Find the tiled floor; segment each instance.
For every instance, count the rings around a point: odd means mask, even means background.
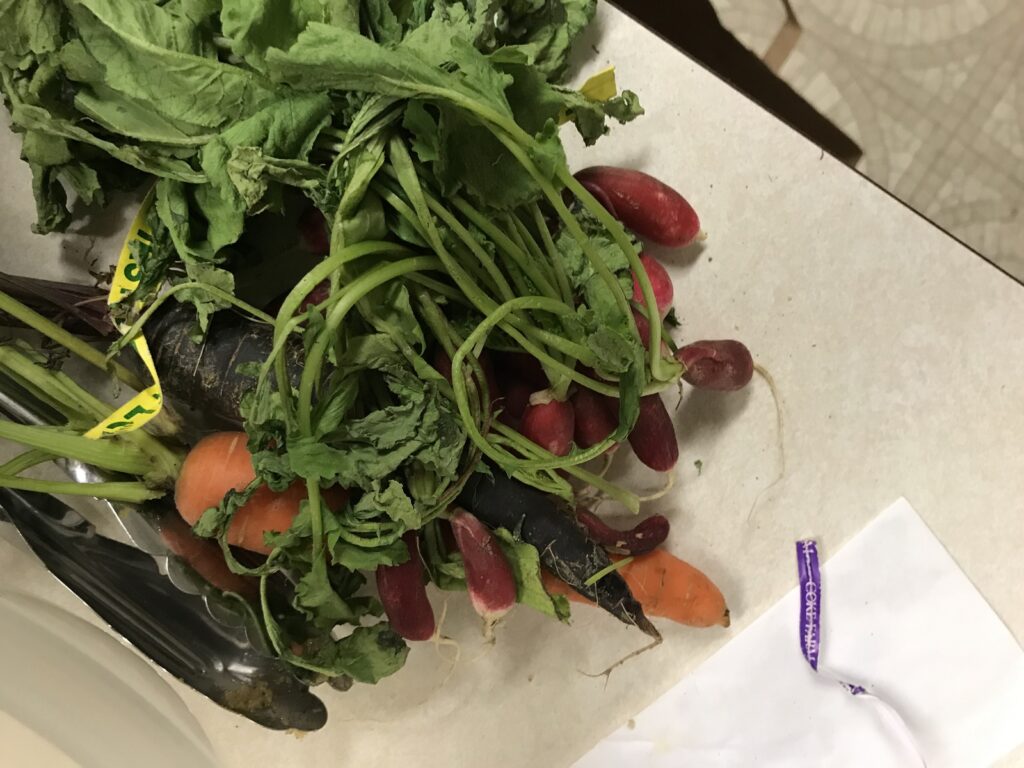
[[[865,174],[960,239],[1024,280],[1024,0],[791,0],[803,30],[796,47],[779,74],[814,105],[858,141],[866,153],[858,166]],[[784,21],[784,10],[780,0],[713,0],[724,25],[755,52],[762,55]]]

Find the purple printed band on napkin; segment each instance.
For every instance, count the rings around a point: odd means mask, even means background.
[[[812,668],[817,672],[821,641],[821,578],[817,546],[815,540],[802,540],[797,542],[797,560],[800,589],[800,640],[802,653]],[[864,694],[867,690],[862,686],[842,681],[836,681],[852,695]]]
[[[820,641],[820,616],[819,612],[820,572],[816,542],[812,540],[797,541],[797,560],[801,599],[800,630],[801,649],[805,658],[813,669],[817,670]]]
[[[796,543],[798,573],[800,589],[800,644],[803,655],[813,670],[822,676],[836,682],[853,696],[864,694],[864,699],[873,700],[890,712],[908,743],[917,754],[922,768],[927,768],[923,753],[902,716],[888,703],[860,685],[843,681],[818,668],[822,644],[821,632],[822,590],[818,550],[815,540],[801,540]]]

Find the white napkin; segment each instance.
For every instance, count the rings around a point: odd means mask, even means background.
[[[909,504],[901,499],[889,507],[822,566],[822,650],[817,674],[802,657],[798,637],[798,589],[792,591],[686,679],[583,757],[574,768],[668,767],[781,766],[874,767],[921,765],[922,756],[929,768],[986,767],[1024,741],[1024,651]],[[893,708],[869,696],[851,696],[834,678],[863,685]]]

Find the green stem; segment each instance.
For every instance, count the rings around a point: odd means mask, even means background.
[[[101,351],[97,350],[56,324],[32,310],[6,293],[0,291],[0,312],[6,313],[60,345],[90,364],[117,377],[121,381],[136,390],[141,390],[146,386],[136,375],[122,365],[109,360]]]
[[[629,556],[611,563],[594,574],[584,581],[584,586],[592,586],[609,574],[615,572],[629,564],[634,560],[634,556]]]
[[[323,552],[324,541],[323,536],[323,510],[321,505],[319,484],[317,480],[306,480],[310,516],[312,545],[312,572],[319,579],[326,581],[327,577],[327,564]]]
[[[500,127],[522,145],[528,147],[536,146],[535,138],[521,128],[511,116],[507,116],[472,98],[448,88],[417,83],[416,87],[420,92],[438,97],[452,102]],[[391,78],[379,78],[387,82],[402,85],[397,81]]]
[[[0,346],[0,367],[32,395],[47,403],[71,421],[75,419],[90,427],[113,412],[114,407],[98,399],[63,372],[49,370],[35,363],[25,355],[10,346]],[[140,451],[151,458],[153,465],[151,469],[158,482],[170,481],[177,477],[181,462],[181,455],[144,430],[136,430],[118,435],[118,440],[133,444]]]
[[[563,354],[574,362],[578,361],[589,367],[593,367],[599,363],[590,348],[556,333],[537,327],[530,330],[531,335],[549,347]],[[559,301],[561,299],[553,299]]]
[[[491,280],[499,296],[503,301],[513,298],[515,294],[504,276],[490,255],[448,209],[429,194],[423,193],[429,207],[467,247],[483,266]]]
[[[364,241],[344,248],[336,254],[329,256],[312,268],[289,292],[283,300],[276,318],[272,320],[275,330],[275,339],[285,336],[282,325],[293,317],[304,300],[319,284],[339,268],[350,262],[372,255],[404,255],[413,253],[410,249],[398,244],[381,241]]]
[[[407,276],[408,280],[428,289],[434,293],[444,297],[449,300],[468,308],[472,307],[471,303],[456,289],[448,285],[426,275],[417,273]]]
[[[451,326],[440,308],[428,292],[420,290],[416,295],[420,308],[422,317],[451,361],[456,351],[463,341]],[[471,408],[474,425],[479,425],[478,430],[482,433],[489,431],[490,403],[491,399],[487,384],[487,379],[477,356],[469,355],[472,376],[471,385],[475,394],[473,401],[475,408]],[[455,401],[454,389],[451,389],[451,400]]]
[[[546,280],[539,275],[533,259],[529,254],[525,244],[519,237],[518,232],[505,215],[504,220],[505,228],[504,235],[514,244],[516,253],[527,254],[524,262],[517,262],[513,257],[505,260],[506,268],[512,277],[517,287],[519,295],[533,295],[537,293],[544,295],[554,295],[554,289],[548,292],[539,287],[547,284]]]
[[[116,482],[82,483],[71,481],[50,481],[18,477],[0,476],[0,488],[6,488],[60,495],[84,496],[136,504],[162,497],[165,491],[152,489],[140,482]]]
[[[116,439],[94,440],[75,434],[70,434],[55,427],[26,425],[0,420],[0,438],[12,441],[28,447],[46,451],[62,457],[76,459],[107,470],[136,475],[144,475],[154,469],[152,460],[143,452]]]
[[[15,476],[30,468],[50,461],[57,457],[52,453],[38,449],[31,449],[21,454],[0,466],[0,476]]]
[[[407,247],[381,241],[364,241],[344,248],[325,259],[314,267],[296,284],[283,301],[276,317],[273,321],[274,329],[272,350],[262,365],[256,388],[261,391],[271,366],[274,370],[278,388],[285,411],[286,422],[291,423],[293,416],[288,398],[283,395],[291,390],[285,358],[281,354],[289,336],[302,322],[294,316],[302,302],[319,283],[335,274],[347,263],[367,256],[391,254],[398,255],[412,253]]]
[[[313,435],[311,420],[313,389],[319,380],[327,347],[331,342],[346,315],[361,298],[377,287],[408,273],[442,268],[441,262],[436,258],[423,256],[410,258],[377,267],[363,274],[346,287],[342,295],[331,308],[326,319],[325,326],[308,352],[299,385],[299,400],[297,408],[298,427],[305,436]]]
[[[574,299],[571,286],[560,254],[552,238],[545,220],[538,204],[534,202],[529,205],[535,226],[540,234],[548,259],[551,263],[559,290],[565,303],[572,304]]]
[[[492,311],[497,305],[494,299],[484,293],[473,279],[451,254],[446,247],[433,221],[413,163],[401,138],[393,137],[389,145],[391,162],[400,185],[409,202],[423,226],[427,241],[456,285],[482,314],[486,314]]]
[[[516,158],[538,185],[564,223],[568,231],[579,244],[591,265],[611,291],[621,312],[635,332],[635,323],[628,300],[617,280],[590,240],[583,231],[578,222],[563,202],[561,195],[543,175],[521,147],[500,131],[495,131],[494,135]]]
[[[488,316],[467,338],[452,358],[452,383],[456,398],[456,402],[469,436],[482,452],[501,464],[506,471],[525,469],[552,469],[584,463],[600,455],[617,440],[621,438],[618,430],[606,439],[582,451],[575,451],[564,458],[549,454],[544,458],[536,460],[524,460],[494,446],[477,430],[471,419],[465,378],[462,372],[462,363],[477,345],[482,343],[486,336],[508,314],[519,309],[535,309],[560,314],[573,311],[560,302],[542,297],[521,297],[503,304]]]
[[[426,290],[418,290],[415,295],[420,306],[421,316],[428,327],[449,358],[453,357],[461,341],[456,341],[453,337],[453,333],[441,309]]]
[[[433,250],[437,250],[436,243],[441,235],[433,224],[429,212],[425,215],[413,205],[406,204],[399,191],[408,195],[407,189],[399,184],[399,190],[391,184],[375,181],[374,190],[379,195],[428,242]],[[467,244],[471,242],[480,247],[467,232],[465,237],[460,236],[455,245],[461,246],[461,250],[447,251],[453,256],[462,255],[454,261],[463,266],[467,275],[475,284],[484,286],[489,290],[499,292],[505,277],[495,269],[498,279],[496,283],[490,267],[494,267],[493,260],[485,253],[483,259]],[[418,193],[430,209],[429,196],[420,186]]]
[[[544,349],[535,344],[517,329],[503,322],[498,327],[521,346],[523,350],[533,356],[545,366],[571,379],[577,383],[602,394],[617,397],[620,389],[612,384],[592,378],[578,371],[552,356]],[[537,329],[534,329],[534,336]]]
[[[600,222],[611,235],[628,260],[634,276],[640,286],[649,318],[660,318],[652,286],[636,250],[631,243],[622,226],[572,175],[567,168],[558,168],[558,178]],[[654,379],[661,381],[668,381],[678,378],[682,368],[674,362],[666,364],[661,352],[662,327],[660,322],[650,321],[649,351],[651,374]]]
[[[549,261],[529,230],[516,214],[510,213],[508,217],[511,226],[516,234],[518,242],[522,244],[536,264],[550,266]],[[553,298],[559,297],[559,292],[546,276],[544,277],[545,283]]]
[[[450,201],[456,209],[487,236],[495,244],[498,249],[510,259],[512,264],[528,277],[534,284],[548,295],[553,296],[557,295],[554,289],[546,279],[537,272],[536,265],[532,263],[530,258],[522,248],[488,218],[462,197],[456,195]]]

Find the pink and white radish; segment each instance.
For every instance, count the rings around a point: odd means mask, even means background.
[[[485,636],[491,637],[494,625],[504,617],[515,604],[517,597],[517,586],[513,572],[496,538],[486,526],[474,515],[457,507],[449,520],[464,564],[468,592],[475,611],[483,618],[485,625]]]

